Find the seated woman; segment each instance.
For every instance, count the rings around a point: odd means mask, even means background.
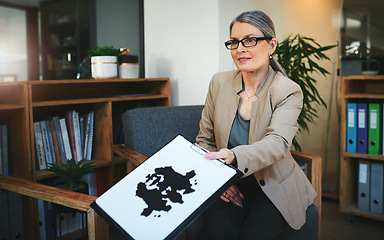
[[[196,139],[197,144],[211,151],[204,156],[208,159],[222,159],[235,166],[244,173],[244,177],[226,191],[204,214],[204,238],[209,239],[278,239],[286,228],[300,229],[306,220],[306,209],[314,200],[316,193],[306,176],[293,158],[290,152],[291,142],[298,129],[297,119],[301,111],[303,96],[300,87],[286,76],[285,72],[272,56],[276,48],[277,44],[273,22],[266,14],[260,11],[246,11],[237,16],[230,25],[230,40],[226,41],[225,45],[229,51],[238,70],[218,73],[214,75],[211,81],[200,123],[200,131]]]

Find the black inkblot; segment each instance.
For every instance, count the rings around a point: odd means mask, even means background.
[[[141,215],[145,216],[149,216],[154,210],[160,211],[164,211],[168,212],[172,208],[170,205],[166,205],[168,199],[174,203],[178,203],[182,204],[184,202],[182,198],[183,194],[188,194],[194,192],[195,190],[191,188],[190,179],[196,175],[193,170],[183,175],[174,171],[173,167],[167,166],[169,167],[156,168],[155,173],[146,175],[146,181],[138,183],[137,188],[136,195],[144,200],[148,207],[144,209]],[[197,184],[197,180],[195,180],[195,185]]]

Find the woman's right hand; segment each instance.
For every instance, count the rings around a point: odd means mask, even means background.
[[[234,185],[230,187],[224,194],[219,197],[226,202],[231,202],[240,207],[242,207],[242,199],[244,199],[244,197],[241,193],[239,189]]]

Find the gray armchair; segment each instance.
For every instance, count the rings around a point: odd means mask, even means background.
[[[112,147],[112,150],[119,155],[125,157],[128,161],[128,170],[133,169],[132,165],[138,165],[170,141],[176,136],[180,134],[190,141],[194,143],[199,130],[199,123],[203,106],[182,106],[162,107],[140,108],[129,110],[123,114],[123,125],[125,140],[125,145],[116,145]],[[299,230],[287,229],[283,239],[307,240],[318,239],[321,207],[321,158],[307,154],[292,152],[295,159],[306,163],[308,167],[307,171],[307,175],[317,191],[318,195],[313,204],[307,209],[307,223]],[[185,235],[188,240],[197,239],[202,219],[198,219],[198,221],[194,223],[186,230]]]

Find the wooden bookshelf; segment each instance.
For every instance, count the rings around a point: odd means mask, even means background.
[[[8,124],[10,176],[35,182],[54,177],[53,173],[36,169],[35,145],[33,125],[35,121],[47,120],[55,116],[63,116],[68,110],[75,110],[81,112],[94,110],[95,114],[93,147],[92,160],[98,169],[104,172],[104,185],[106,190],[114,184],[119,179],[115,177],[115,173],[121,172],[120,168],[126,167],[126,163],[119,158],[114,156],[111,150],[111,145],[118,143],[116,137],[121,129],[120,123],[121,115],[126,109],[147,106],[170,106],[170,83],[168,78],[154,78],[150,79],[100,79],[78,80],[52,80],[17,82],[0,82],[0,124]],[[38,218],[36,201],[29,199],[24,202],[24,222],[25,236],[34,236],[37,240]]]
[[[384,221],[384,214],[376,214],[366,211],[362,211],[357,207],[358,195],[358,180],[359,176],[358,161],[362,159],[372,161],[378,161],[384,163],[384,155],[374,155],[350,153],[346,152],[347,102],[365,102],[384,103],[384,76],[348,76],[342,78],[340,100],[341,98],[341,151],[340,174],[340,211],[352,215],[361,216],[378,220]]]

